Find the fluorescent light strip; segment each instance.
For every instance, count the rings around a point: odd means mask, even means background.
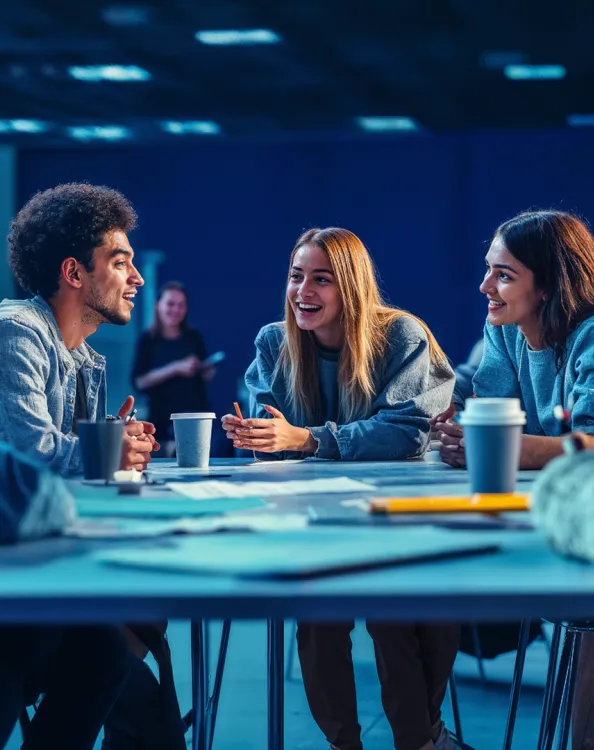
[[[160,123],[161,127],[165,132],[176,135],[199,134],[218,134],[222,131],[220,127],[217,123],[210,121],[165,121]]]
[[[12,120],[0,120],[0,133],[14,132],[27,133],[38,133],[45,132],[48,128],[47,123],[38,120],[18,119],[14,119]]]
[[[392,117],[360,117],[356,118],[357,124],[363,129],[370,132],[387,132],[391,131],[410,132],[418,130],[419,128],[416,122],[411,117],[397,116]]]
[[[204,44],[221,46],[240,45],[269,44],[276,44],[282,41],[281,37],[275,32],[269,29],[251,29],[241,30],[232,29],[228,30],[208,30],[196,32],[195,37],[198,41]]]
[[[71,66],[67,69],[70,76],[78,80],[86,82],[98,82],[102,81],[123,82],[140,82],[150,80],[152,77],[149,71],[134,65],[125,66],[115,65],[103,65],[99,66]]]
[[[86,126],[72,126],[67,128],[68,135],[73,138],[84,141],[97,139],[108,140],[121,140],[131,137],[132,133],[129,129],[123,126],[113,125],[102,125],[100,126],[92,125]]]
[[[573,127],[583,127],[594,126],[594,114],[572,114],[567,117],[567,124]]]
[[[504,69],[504,75],[511,80],[556,80],[563,79],[566,74],[566,70],[564,66],[560,65],[507,65]]]

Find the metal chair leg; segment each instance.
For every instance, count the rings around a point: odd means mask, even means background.
[[[521,685],[530,631],[530,620],[526,619],[521,621],[518,648],[515,663],[510,698],[507,721],[505,730],[503,746],[503,750],[511,750],[516,717],[521,689]]]
[[[546,725],[549,719],[550,707],[553,693],[555,686],[555,680],[557,672],[557,666],[559,658],[559,651],[562,628],[562,626],[559,622],[554,625],[553,635],[550,646],[549,658],[541,718],[537,746],[537,750],[542,750]]]
[[[557,724],[562,700],[573,651],[573,645],[576,635],[575,633],[566,630],[555,686],[549,709],[549,715],[546,720],[542,746],[543,750],[552,750],[557,728]]]
[[[581,633],[577,633],[574,638],[571,657],[569,665],[560,714],[560,728],[559,733],[560,737],[558,750],[566,750],[569,738],[569,733],[575,688],[576,677],[581,639]]]
[[[479,635],[476,623],[470,623],[470,628],[473,642],[473,646],[478,667],[480,678],[484,686],[486,685],[487,681]]]
[[[456,683],[453,671],[452,672],[448,682],[452,712],[453,716],[456,735],[460,742],[463,742],[463,733],[458,700]]]
[[[268,732],[268,750],[283,750],[284,744],[284,621],[269,619],[267,623],[268,627]]]
[[[205,712],[206,708],[207,682],[208,669],[207,665],[208,657],[206,649],[206,622],[201,620],[191,622],[191,648],[192,670],[192,707],[194,719],[194,724],[192,738],[192,750],[206,750],[206,719]]]
[[[231,625],[231,620],[228,619],[223,621],[216,671],[214,681],[212,694],[208,700],[205,711],[207,746],[208,750],[212,750],[220,695],[228,647]]]

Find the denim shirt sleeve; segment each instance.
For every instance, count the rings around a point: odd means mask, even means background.
[[[30,456],[37,456],[60,474],[77,473],[83,469],[77,437],[72,434],[63,434],[54,425],[48,409],[46,386],[50,365],[49,356],[38,334],[31,328],[15,320],[3,320],[0,324],[0,361],[2,365],[0,380],[4,393],[0,401],[0,418],[4,424],[10,426],[11,444],[18,450]]]
[[[269,339],[270,333],[268,327],[259,333],[255,341],[256,349],[256,357],[249,367],[245,376],[245,382],[249,392],[249,414],[251,418],[270,418],[269,413],[264,409],[264,405],[269,405],[282,412],[283,408],[273,393],[273,378],[275,367],[275,355],[279,353],[274,351]],[[261,460],[283,460],[289,458],[299,457],[299,453],[291,452],[263,453],[254,451],[254,456]]]
[[[454,384],[454,376],[449,366],[440,371],[431,363],[427,339],[408,339],[392,350],[387,366],[385,378],[371,407],[371,416],[342,426],[329,421],[323,426],[310,428],[310,432],[320,445],[315,456],[322,458],[349,460],[382,460],[411,458],[422,456],[428,447],[430,436],[429,419],[444,411],[449,405]]]

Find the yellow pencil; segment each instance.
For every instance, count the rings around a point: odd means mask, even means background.
[[[375,498],[371,500],[370,512],[378,514],[413,513],[481,512],[492,513],[510,511],[525,511],[530,509],[530,495],[518,493],[504,494],[476,494],[470,496],[440,496],[418,497],[388,498]]]

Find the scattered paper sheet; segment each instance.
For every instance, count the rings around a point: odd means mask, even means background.
[[[285,495],[335,493],[352,492],[377,492],[377,487],[345,477],[334,477],[327,479],[319,479],[279,482],[231,482],[221,481],[179,482],[171,482],[166,485],[176,493],[191,499],[200,500],[224,497],[236,498],[241,497],[264,497]]]
[[[148,538],[176,534],[206,534],[224,531],[245,531],[258,532],[299,531],[308,528],[308,516],[299,514],[287,514],[254,513],[202,518],[182,518],[170,521],[150,522],[142,522],[125,519],[109,519],[101,520],[79,519],[65,530],[64,534],[71,537],[102,540],[111,539],[127,539]]]

